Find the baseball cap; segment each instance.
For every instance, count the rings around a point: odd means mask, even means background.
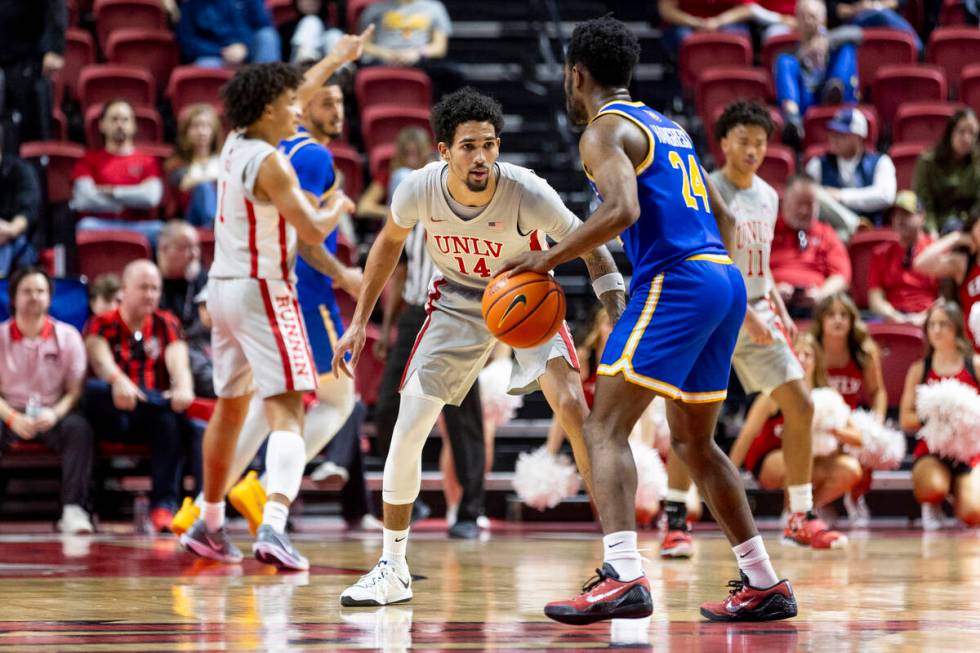
[[[916,213],[922,209],[921,204],[913,191],[909,190],[900,190],[897,194],[893,204],[894,207],[907,211],[909,213]]]
[[[827,124],[828,129],[836,132],[856,135],[862,138],[866,138],[868,134],[868,122],[863,112],[856,108],[850,107],[839,110],[835,115]]]

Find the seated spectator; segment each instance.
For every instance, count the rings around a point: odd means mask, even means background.
[[[86,345],[94,377],[86,384],[85,405],[89,419],[101,438],[149,444],[152,485],[150,500],[150,520],[157,531],[168,529],[180,492],[182,450],[187,450],[193,462],[195,478],[200,479],[200,432],[183,413],[194,400],[188,354],[179,319],[159,307],[162,281],[157,267],[148,260],[136,260],[127,265],[122,276],[122,300],[117,310],[94,317],[87,330]]]
[[[74,327],[50,317],[48,313],[52,295],[52,280],[42,268],[28,267],[16,271],[10,280],[9,291],[13,317],[0,324],[0,417],[5,423],[0,429],[0,450],[7,449],[14,442],[36,440],[61,455],[62,463],[62,516],[57,528],[64,533],[92,533],[93,527],[86,511],[93,459],[93,430],[76,408],[82,392],[86,368],[86,355],[81,336]]]
[[[154,245],[162,224],[156,217],[156,209],[160,206],[163,195],[163,187],[160,168],[156,159],[152,156],[139,152],[133,141],[136,131],[135,115],[129,103],[124,100],[111,100],[104,105],[99,120],[99,128],[104,140],[103,148],[89,151],[77,162],[72,173],[73,186],[72,209],[83,216],[76,227],[80,230],[105,230],[118,229],[134,231],[145,235]]]
[[[956,230],[968,216],[980,212],[980,149],[978,143],[980,124],[974,111],[963,107],[951,116],[941,137],[933,147],[921,154],[916,164],[913,179],[913,187],[923,204],[926,212],[926,226],[929,231],[945,233]]]
[[[724,31],[749,35],[749,26],[745,23],[746,17],[736,13],[744,6],[740,0],[658,0],[658,10],[661,19],[665,25],[663,41],[670,53],[677,55],[683,42],[694,32],[709,31]],[[720,20],[724,15],[724,21]]]
[[[922,43],[914,27],[896,11],[905,0],[829,0],[828,4],[831,8],[831,13],[835,24],[854,25],[863,28],[886,28],[899,30],[909,33],[914,39],[918,50],[922,52]]]
[[[924,215],[921,205],[912,191],[904,190],[897,195],[892,215],[892,226],[899,238],[898,242],[892,242],[880,245],[873,251],[869,274],[869,305],[872,312],[891,323],[913,324],[919,326],[924,324],[927,310],[939,295],[938,283],[933,279],[913,269],[913,260],[932,242],[932,238],[923,231]]]
[[[318,61],[331,51],[343,33],[340,29],[330,26],[328,14],[328,2],[324,0],[294,0],[293,4],[300,17],[297,21],[290,25],[283,25],[280,29],[280,33],[290,32],[289,40],[290,50],[289,61],[293,63],[302,63],[308,61]]]
[[[800,43],[795,53],[782,53],[775,60],[773,74],[777,102],[781,109],[786,123],[783,141],[798,148],[803,143],[803,117],[809,107],[820,104],[856,103],[859,88],[856,47],[853,42],[860,39],[860,30],[846,29],[828,32],[826,28],[826,7],[823,0],[798,0],[796,8],[796,20],[800,37]]]
[[[219,152],[222,137],[219,117],[210,104],[195,104],[186,109],[178,122],[175,153],[165,164],[169,182],[180,192],[180,205],[186,220],[194,226],[212,227],[217,209],[217,181],[219,170]]]
[[[387,199],[391,198],[397,185],[409,173],[424,166],[429,160],[433,151],[431,139],[426,131],[418,127],[405,127],[399,132],[395,142],[395,151],[390,163],[388,176],[378,179],[373,179],[359,200],[356,212],[358,216],[382,220],[387,217]]]
[[[212,329],[212,320],[207,305],[208,288],[206,286],[195,296],[194,300],[200,325],[197,335],[189,340],[189,356],[196,397],[216,398],[213,382],[213,358],[210,334]]]
[[[14,154],[4,153],[4,132],[0,126],[0,278],[6,278],[17,268],[34,264],[37,259],[36,253],[28,239],[30,228],[37,220],[42,200],[40,186],[33,168]]]
[[[246,63],[263,63],[279,61],[281,57],[280,39],[264,0],[184,0],[180,7],[180,17],[176,27],[176,35],[184,58],[199,66],[210,67],[236,66]]]
[[[851,265],[846,249],[831,227],[817,220],[816,184],[806,177],[796,176],[788,181],[784,193],[780,215],[777,221],[771,249],[770,265],[774,281],[792,317],[809,317],[815,304],[824,298],[847,289],[851,279]]]
[[[830,224],[846,239],[864,222],[882,226],[888,208],[894,204],[897,186],[895,167],[889,156],[866,147],[865,141],[868,133],[868,122],[863,112],[855,108],[843,108],[828,123],[828,152],[807,162],[805,173],[823,187],[818,195],[821,219]]]
[[[88,285],[88,295],[90,314],[95,316],[118,309],[120,301],[120,288],[121,284],[118,275],[110,273],[104,273],[95,278],[93,282]]]

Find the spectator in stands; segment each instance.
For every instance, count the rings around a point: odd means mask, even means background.
[[[372,180],[363,193],[357,207],[357,216],[381,220],[387,218],[387,199],[391,197],[400,181],[411,172],[424,166],[429,160],[433,152],[431,138],[424,129],[417,127],[406,127],[400,130],[395,142],[395,152],[390,162],[388,174],[384,177]]]
[[[980,212],[980,148],[977,143],[980,124],[974,111],[968,108],[961,108],[950,118],[941,137],[931,149],[922,153],[916,164],[912,186],[925,207],[926,215],[926,226],[929,231],[945,233],[956,230],[968,216]]]
[[[6,152],[17,152],[22,142],[51,139],[50,118],[52,107],[52,91],[49,79],[61,70],[64,64],[65,35],[67,16],[65,0],[38,0],[34,2],[0,1],[0,79],[0,112],[3,124],[10,129],[6,145]]]
[[[301,63],[307,61],[318,61],[333,49],[343,32],[330,24],[328,13],[328,2],[324,0],[294,0],[293,4],[300,17],[294,24],[282,26],[291,32],[289,39],[291,49],[289,60],[294,63]]]
[[[674,55],[678,53],[683,42],[695,32],[710,31],[722,31],[749,35],[749,26],[745,23],[746,17],[740,15],[736,17],[733,12],[738,10],[744,5],[738,0],[658,0],[658,9],[661,20],[666,23],[663,40],[669,52]],[[724,16],[724,21],[720,20]]]
[[[844,24],[853,25],[863,28],[886,28],[904,31],[912,36],[918,50],[922,52],[922,43],[914,27],[896,11],[905,0],[829,0],[828,4],[836,24]]]
[[[93,458],[93,432],[91,426],[75,409],[81,396],[86,369],[86,355],[81,336],[75,328],[48,315],[53,290],[51,279],[42,268],[28,267],[14,272],[8,288],[13,317],[0,324],[0,415],[4,425],[0,429],[0,450],[7,449],[13,442],[35,440],[60,454],[62,461],[62,517],[57,525],[63,533],[92,533],[93,527],[86,511]]]
[[[100,315],[118,308],[120,301],[120,288],[121,284],[118,275],[110,273],[104,273],[95,278],[93,282],[88,285],[88,296],[90,312],[92,316]]]
[[[781,53],[775,61],[773,73],[777,102],[781,109],[786,123],[783,138],[784,142],[799,148],[803,141],[803,117],[810,106],[825,104],[853,103],[857,101],[858,84],[857,51],[853,41],[860,39],[860,30],[849,29],[826,31],[826,7],[823,0],[798,0],[796,8],[796,20],[800,36],[800,43],[795,53]]]
[[[898,242],[891,242],[880,245],[873,251],[869,274],[869,305],[872,312],[891,323],[924,325],[927,311],[940,293],[936,280],[913,269],[913,260],[932,242],[932,238],[923,231],[924,215],[921,205],[912,191],[904,190],[897,194],[892,214],[892,226],[898,236]]]
[[[930,309],[923,329],[927,344],[925,357],[912,364],[907,373],[900,406],[901,427],[907,432],[916,433],[922,426],[916,411],[916,390],[919,385],[937,383],[945,379],[954,379],[980,392],[978,377],[980,370],[980,354],[976,354],[966,340],[963,313],[957,304],[940,298]],[[933,454],[924,440],[919,440],[914,451],[915,461],[912,468],[913,489],[916,500],[921,504],[923,530],[934,530],[941,528],[943,519],[942,504],[948,495],[952,495],[955,515],[967,526],[980,526],[980,455],[966,462]]]
[[[209,67],[236,66],[246,63],[265,63],[281,60],[280,39],[264,0],[184,0],[180,7],[180,18],[176,26],[176,36],[185,59],[193,61],[195,65]]]
[[[196,226],[211,227],[214,222],[217,204],[217,189],[216,182],[219,171],[219,152],[222,140],[220,119],[210,104],[193,104],[185,110],[178,123],[175,153],[164,165],[171,185],[179,190],[181,208],[187,221]]]
[[[770,265],[774,281],[792,317],[808,317],[816,303],[831,295],[846,290],[851,281],[851,265],[846,249],[831,227],[817,220],[816,184],[802,175],[789,179],[783,197],[780,216],[777,221],[771,249]]]
[[[863,112],[857,108],[849,107],[840,110],[828,124],[828,152],[807,162],[805,173],[823,187],[818,196],[821,209],[821,219],[829,223],[844,237],[849,238],[863,221],[879,225],[883,224],[887,209],[894,203],[897,186],[895,167],[889,156],[867,147],[865,141],[868,134],[868,121]]]
[[[86,345],[95,378],[87,383],[84,403],[90,420],[101,438],[149,444],[152,452],[150,462],[152,481],[150,519],[155,529],[161,531],[168,528],[178,499],[183,443],[189,441],[193,460],[200,460],[199,435],[191,422],[183,413],[194,400],[188,354],[179,320],[170,313],[159,309],[162,282],[159,269],[149,260],[136,260],[127,265],[122,276],[122,300],[117,310],[94,317],[87,329]]]
[[[9,276],[16,268],[33,264],[37,259],[36,253],[28,239],[30,228],[37,220],[42,201],[40,186],[34,169],[14,154],[4,152],[4,130],[0,125],[0,279]]]
[[[76,164],[72,174],[73,186],[72,209],[83,216],[76,227],[80,230],[99,230],[120,229],[133,231],[145,235],[154,246],[162,224],[155,216],[155,210],[160,206],[163,194],[160,166],[154,157],[140,152],[135,146],[133,139],[136,132],[135,116],[132,107],[124,100],[111,100],[104,105],[99,120],[99,128],[104,140],[104,148],[88,151]]]

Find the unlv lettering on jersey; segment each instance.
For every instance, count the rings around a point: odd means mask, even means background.
[[[432,235],[440,252],[447,254],[471,254],[482,257],[499,258],[502,250],[503,243],[469,236],[456,236]]]
[[[758,243],[771,243],[773,238],[773,225],[765,221],[749,221],[736,223],[736,247],[740,249],[748,245]]]

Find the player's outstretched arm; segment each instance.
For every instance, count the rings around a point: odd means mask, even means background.
[[[365,43],[370,42],[375,26],[371,24],[360,35],[346,34],[340,38],[336,44],[326,56],[314,65],[305,73],[303,82],[297,90],[297,97],[300,107],[304,107],[335,72],[345,65],[358,60],[363,55]]]
[[[721,195],[717,190],[707,173],[702,169],[702,177],[707,189],[710,205],[725,248],[731,255],[734,250],[735,240],[735,219],[728,209],[727,205]]]

